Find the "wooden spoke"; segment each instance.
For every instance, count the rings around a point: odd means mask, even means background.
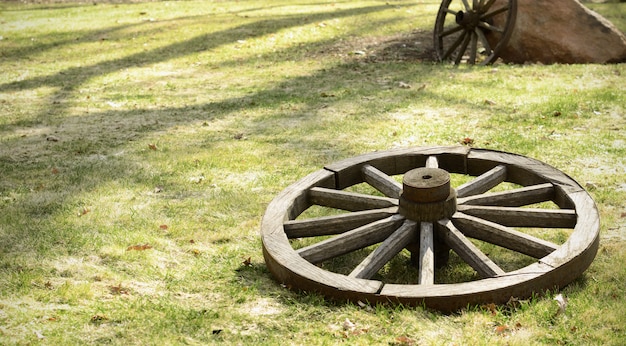
[[[389,208],[369,210],[349,213],[302,220],[289,220],[284,223],[284,231],[288,238],[295,238],[321,236],[339,234],[387,217],[397,214],[398,210],[397,206]]]
[[[477,52],[478,46],[478,38],[475,32],[477,30],[476,29],[468,33],[471,37],[470,49],[470,53],[468,63],[473,65],[476,61]]]
[[[491,12],[487,13],[481,17],[481,20],[486,21],[495,16],[502,13],[509,11],[509,8],[507,7],[504,7],[500,8]]]
[[[457,212],[454,215],[452,221],[457,228],[461,230],[464,235],[512,250],[532,257],[539,258],[545,257],[557,249],[558,245],[520,232],[508,227],[485,220]]]
[[[300,249],[295,251],[304,259],[312,263],[319,263],[332,258],[381,242],[393,233],[404,221],[404,217],[399,215],[394,216],[368,224],[353,230]]]
[[[362,171],[366,182],[388,197],[398,199],[402,191],[402,184],[396,181],[391,177],[374,167],[370,165],[364,165]]]
[[[463,34],[463,41],[456,56],[455,60],[455,64],[458,65],[462,61],[463,55],[463,54],[466,50],[469,44],[471,38],[468,32],[466,30]]]
[[[443,32],[438,36],[441,38],[445,37],[463,30],[463,27],[459,26],[457,26]],[[460,45],[460,42],[459,43]]]
[[[398,205],[398,201],[394,199],[344,191],[317,187],[309,189],[309,200],[311,204],[350,211],[356,211],[376,209],[386,208],[396,206]]]
[[[443,56],[443,59],[448,59],[452,54],[459,46],[463,41],[464,43],[465,33],[464,31],[462,34],[458,36],[458,37],[455,41],[449,48],[445,53]]]
[[[457,211],[506,226],[513,227],[534,227],[557,228],[575,228],[577,217],[575,210],[559,209],[546,209],[507,207],[477,206],[463,205],[457,206]]]
[[[426,161],[426,163],[425,167],[430,168],[437,168],[439,167],[438,162],[438,160],[436,156],[429,156]]]
[[[434,242],[433,223],[429,222],[420,222],[420,241],[419,264],[419,275],[418,282],[422,285],[430,285],[434,284]]]
[[[475,195],[462,198],[458,198],[457,203],[460,205],[485,205],[509,207],[518,207],[553,200],[555,195],[554,186],[550,183],[546,183],[544,184],[534,185],[501,192],[486,194]]]
[[[483,32],[483,31],[477,28],[474,31],[475,33],[478,37],[480,41],[480,42],[485,50],[485,54],[487,55],[491,55],[492,54],[492,50],[490,45]]]
[[[370,279],[373,276],[387,263],[404,248],[410,243],[416,240],[417,236],[417,223],[410,220],[405,220],[402,226],[396,230],[393,234],[384,241],[349,274],[350,277]]]
[[[486,22],[479,22],[478,25],[480,27],[493,32],[504,33],[504,29],[490,24]]]
[[[470,196],[483,193],[489,190],[504,181],[506,177],[506,166],[500,165],[495,167],[487,172],[477,177],[473,180],[458,187],[457,190],[457,197],[461,198],[462,197]]]
[[[505,272],[496,264],[492,261],[472,243],[455,227],[451,221],[447,219],[443,219],[438,222],[439,229],[443,231],[445,242],[468,264],[483,278],[492,277],[505,274]]]
[[[482,5],[481,8],[482,11],[486,11],[490,9],[489,8],[495,3],[495,0],[488,0],[488,2]]]

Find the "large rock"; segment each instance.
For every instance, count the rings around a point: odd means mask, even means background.
[[[517,0],[517,19],[508,46],[502,50],[500,56],[505,62],[522,63],[528,62],[555,63],[613,63],[626,62],[626,38],[623,33],[603,17],[585,7],[577,0]]]

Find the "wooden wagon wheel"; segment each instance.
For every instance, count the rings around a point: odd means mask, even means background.
[[[434,32],[434,45],[437,56],[440,61],[452,60],[457,65],[463,62],[470,64],[479,63],[483,65],[493,63],[498,57],[501,51],[506,45],[512,33],[516,17],[517,4],[516,0],[470,0],[448,0],[443,0],[437,15]]]
[[[550,289],[562,287],[578,277],[592,262],[599,244],[599,218],[595,203],[584,189],[564,173],[542,162],[515,154],[462,147],[423,147],[371,153],[331,164],[286,188],[269,205],[262,221],[261,232],[265,262],[275,278],[288,287],[321,293],[332,298],[373,303],[390,302],[426,306],[444,311],[453,311],[473,304],[506,302],[512,297],[521,298]],[[465,268],[472,273],[456,282],[451,267]],[[405,271],[409,274],[387,275],[395,270]],[[519,256],[513,267],[506,261]],[[326,209],[332,212],[320,216]]]

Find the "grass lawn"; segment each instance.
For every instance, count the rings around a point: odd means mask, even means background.
[[[0,345],[63,344],[167,345],[171,344],[408,345],[622,345],[626,335],[626,65],[496,65],[484,67],[455,67],[433,62],[431,35],[439,2],[433,0],[353,1],[247,1],[84,2],[0,1]],[[469,144],[473,146],[512,152],[539,159],[567,173],[585,187],[597,203],[601,219],[601,247],[589,270],[560,292],[569,300],[566,313],[557,315],[556,291],[525,300],[518,306],[477,306],[448,315],[418,307],[371,306],[329,301],[316,294],[290,291],[273,280],[263,261],[259,229],[266,205],[284,188],[326,164],[371,151],[417,146]],[[626,32],[626,2],[588,5]]]

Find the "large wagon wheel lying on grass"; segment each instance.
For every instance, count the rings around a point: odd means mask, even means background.
[[[434,32],[434,45],[437,56],[440,61],[452,60],[457,65],[463,62],[470,64],[479,63],[483,65],[493,63],[498,57],[501,51],[505,47],[511,36],[515,23],[517,8],[517,0],[467,0],[443,0],[437,15]]]
[[[444,311],[453,311],[473,304],[506,302],[512,297],[523,298],[544,290],[562,287],[576,278],[590,265],[597,251],[599,239],[599,218],[595,203],[584,189],[564,173],[537,160],[509,153],[460,147],[425,147],[371,153],[331,164],[286,188],[269,205],[262,221],[261,232],[265,260],[269,269],[278,281],[291,288],[318,292],[335,299],[375,303],[390,302],[426,306]]]

